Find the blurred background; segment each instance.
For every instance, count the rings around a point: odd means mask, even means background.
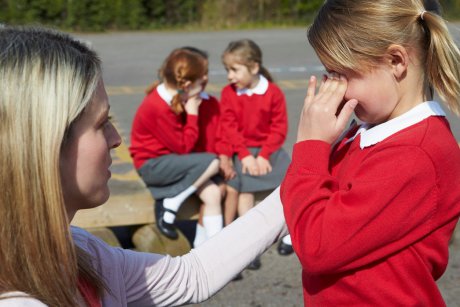
[[[76,0],[0,0],[0,22],[10,24],[25,24],[38,23],[59,28],[64,30],[79,31],[140,30],[181,29],[193,30],[200,29],[211,30],[290,26],[306,25],[324,0],[236,0],[232,1],[220,0]],[[460,19],[460,0],[440,0],[444,10],[444,14],[447,19]]]

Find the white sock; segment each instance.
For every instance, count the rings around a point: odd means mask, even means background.
[[[190,186],[185,190],[177,195],[171,198],[164,198],[163,203],[164,208],[172,210],[172,211],[177,212],[179,209],[184,200],[196,191],[196,189],[194,186]]]
[[[221,215],[211,215],[209,216],[203,216],[203,225],[206,231],[207,237],[210,238],[214,235],[218,233],[223,227],[223,216]]]
[[[292,245],[292,241],[290,235],[286,235],[286,236],[282,238],[282,242],[288,245]]]
[[[194,247],[197,247],[206,241],[207,239],[206,231],[204,227],[198,223],[197,222],[195,238],[193,244]]]
[[[176,215],[170,212],[168,212],[166,211],[163,216],[163,219],[166,223],[173,224],[175,220]]]

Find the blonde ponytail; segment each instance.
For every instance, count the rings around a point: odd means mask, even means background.
[[[449,32],[445,21],[439,16],[427,10],[423,15],[423,19],[420,20],[426,32],[427,38],[427,49],[425,71],[427,80],[430,86],[437,92],[440,97],[455,114],[460,115],[460,52]]]

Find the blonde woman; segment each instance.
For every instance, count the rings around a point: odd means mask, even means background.
[[[110,247],[81,229],[69,227],[76,210],[95,207],[105,202],[109,196],[107,184],[110,177],[110,150],[120,145],[121,139],[109,118],[109,104],[101,75],[101,65],[98,56],[84,45],[65,34],[43,29],[5,27],[0,29],[0,182],[2,189],[0,196],[0,237],[2,241],[0,252],[0,306],[153,306],[169,306],[203,301],[218,291],[253,259],[286,233],[278,189],[255,209],[195,250],[184,256],[174,258],[162,255],[141,253]],[[244,240],[240,239],[247,233],[253,234]]]

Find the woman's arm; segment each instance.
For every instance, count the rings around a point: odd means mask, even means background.
[[[241,271],[258,255],[262,253],[287,233],[278,188],[270,195],[254,208],[196,249],[183,256],[177,257],[147,253],[142,253],[110,247],[98,239],[86,233],[83,237],[78,236],[75,242],[95,257],[94,263],[100,273],[105,279],[111,291],[114,295],[106,294],[103,300],[105,305],[116,304],[126,304],[136,306],[171,306],[201,302],[207,299],[227,284],[235,275]]]

